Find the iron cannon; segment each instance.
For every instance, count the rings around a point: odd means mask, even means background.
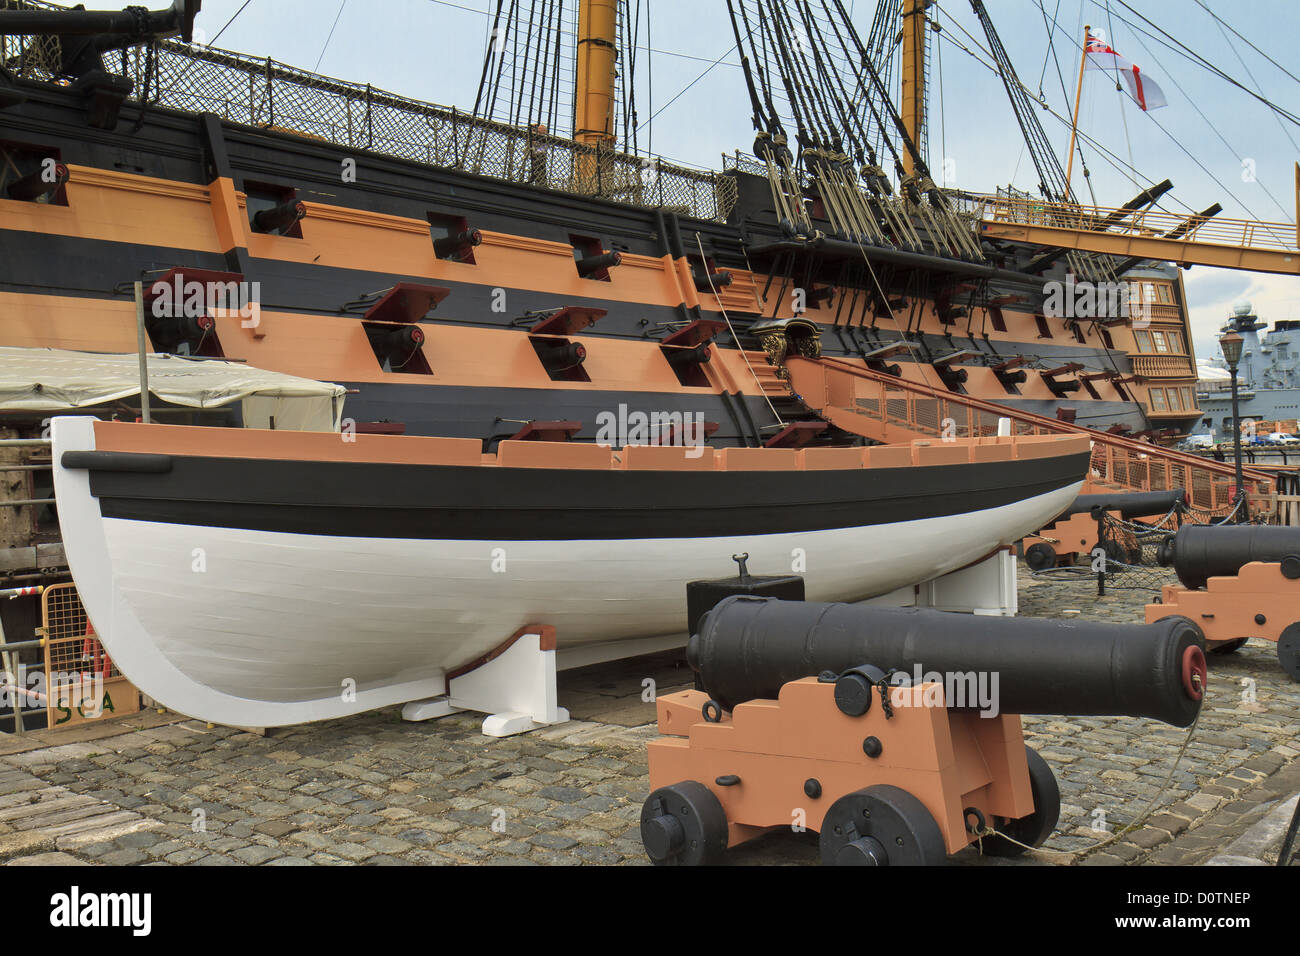
[[[1024,742],[1019,714],[1129,715],[1187,727],[1199,713],[1206,679],[1203,635],[1195,622],[1179,617],[1132,626],[967,615],[922,609],[799,602],[733,594],[705,613],[687,648],[699,689],[661,696],[657,702],[660,736],[648,744],[651,792],[642,809],[641,834],[648,855],[657,866],[718,863],[725,850],[779,827],[816,832],[824,865],[935,865],[973,843],[988,855],[1015,855],[1042,844],[1056,827],[1060,806],[1059,788],[1047,762]]]

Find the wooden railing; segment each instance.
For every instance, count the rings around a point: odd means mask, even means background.
[[[1196,372],[1189,357],[1178,355],[1130,355],[1133,371],[1140,376],[1151,378],[1196,378]]]
[[[1276,508],[1275,513],[1278,524],[1290,526],[1300,526],[1300,495],[1280,495],[1275,495]]]
[[[969,396],[951,393],[868,370],[841,359],[827,358],[815,360],[792,358],[786,360],[793,386],[803,401],[846,430],[858,430],[876,441],[897,442],[923,438],[996,436],[999,418],[1011,419],[1013,435],[1086,434],[1092,441],[1091,482],[1120,489],[1145,491],[1185,488],[1190,506],[1203,512],[1226,513],[1235,499],[1235,478],[1232,466],[1159,446],[1090,429]],[[1247,468],[1244,482],[1253,513],[1272,512],[1274,483],[1266,473]]]
[[[1297,227],[1290,223],[1230,219],[1218,216],[1202,220],[1187,215],[1152,209],[1130,211],[1106,207],[1053,203],[1031,198],[967,194],[962,197],[964,209],[986,221],[1068,228],[1157,239],[1181,227],[1183,239],[1241,248],[1297,251]]]

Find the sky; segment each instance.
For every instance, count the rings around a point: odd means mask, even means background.
[[[1140,173],[1136,178],[1107,162],[1098,148],[1084,141],[1083,149],[1097,206],[1120,206],[1148,184],[1170,178],[1176,189],[1161,203],[1174,212],[1222,204],[1222,217],[1296,223],[1294,164],[1300,157],[1300,127],[1187,56],[1134,29],[1132,23],[1159,37],[1158,27],[1240,83],[1294,114],[1300,114],[1300,80],[1267,61],[1266,55],[1300,77],[1292,46],[1300,30],[1300,1],[1279,0],[986,0],[986,6],[1022,82],[1064,117],[1072,110],[1084,24],[1163,87],[1169,106],[1143,114],[1102,72],[1085,74],[1079,129]],[[472,107],[495,0],[203,0],[196,40],[449,106]],[[648,7],[650,27],[638,68],[638,105],[655,153],[692,165],[718,169],[723,152],[748,151],[753,141],[748,100],[724,0],[632,0]],[[968,0],[941,0],[931,11],[942,28],[931,75],[930,162],[937,170],[947,158],[957,187],[983,193],[1008,184],[1034,191],[1037,180],[1000,80],[959,46],[979,54],[986,41]],[[1198,358],[1214,354],[1216,334],[1235,300],[1249,298],[1265,321],[1300,317],[1298,278],[1197,267],[1184,273]],[[1063,164],[1068,146],[1069,127],[1043,111],[1039,119]],[[843,0],[863,36],[870,26],[876,0]],[[88,0],[90,9],[121,8],[125,0]],[[1082,202],[1092,199],[1080,182],[1077,153],[1074,184]],[[1059,25],[1050,57],[1046,19]]]

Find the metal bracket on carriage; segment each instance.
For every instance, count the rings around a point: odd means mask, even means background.
[[[505,642],[481,657],[446,674],[446,695],[425,700],[409,702],[403,707],[402,718],[408,721],[424,721],[467,710],[489,714],[482,723],[482,734],[493,737],[503,737],[569,721],[568,711],[558,705],[557,678],[557,644],[555,628],[547,625],[528,625],[521,628]]]
[[[528,330],[530,335],[540,335],[561,336],[574,335],[593,325],[607,314],[607,310],[582,306],[570,306],[553,310],[529,313],[520,320],[520,324],[536,321]]]
[[[415,323],[425,318],[429,312],[435,309],[451,292],[449,288],[413,283],[401,282],[382,292],[367,294],[343,307],[348,311],[366,310],[363,317],[367,321],[400,324]]]

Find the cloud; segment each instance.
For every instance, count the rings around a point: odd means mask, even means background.
[[[1259,318],[1267,323],[1300,317],[1296,302],[1298,292],[1297,277],[1197,267],[1184,276],[1192,332],[1198,356],[1204,358],[1217,354],[1217,338],[1233,304],[1240,299],[1250,300]]]

